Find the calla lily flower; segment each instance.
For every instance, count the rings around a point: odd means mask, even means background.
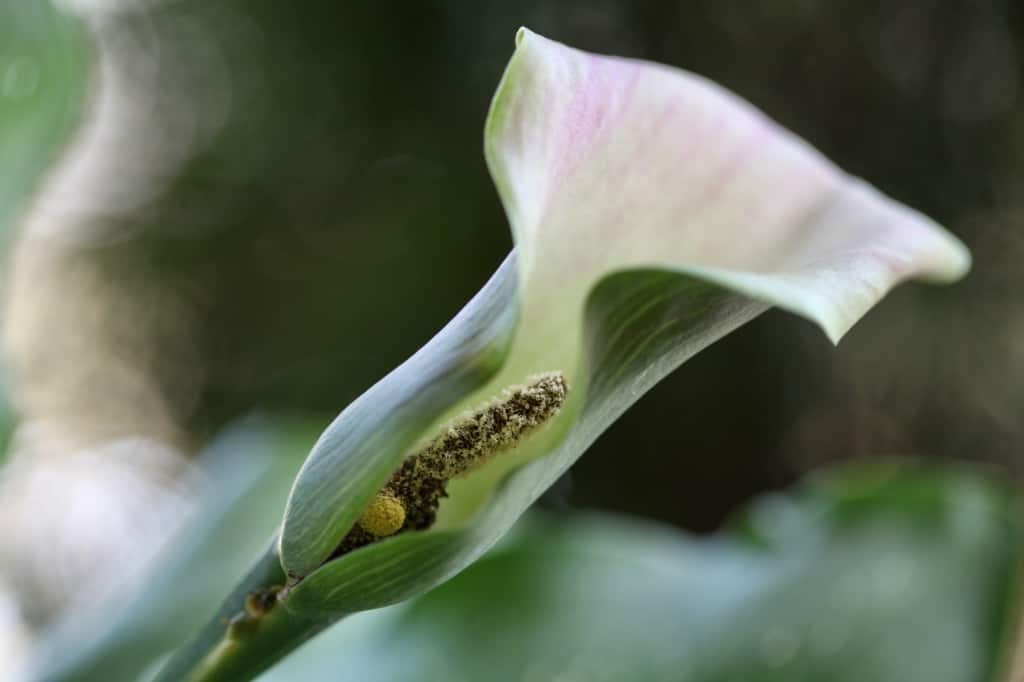
[[[512,228],[516,248],[478,295],[428,344],[347,408],[323,433],[295,481],[277,538],[257,567],[225,604],[217,621],[163,670],[164,679],[252,675],[342,616],[408,599],[445,581],[485,553],[614,420],[654,384],[698,351],[772,306],[809,318],[835,342],[898,282],[914,277],[949,283],[967,272],[971,258],[963,245],[929,219],[847,175],[799,139],[738,98],[699,76],[657,64],[582,53],[524,29],[492,104],[485,130],[485,155]],[[455,418],[516,386],[526,386],[537,373],[559,376],[569,388],[558,413],[451,482],[429,528],[398,533],[340,554],[336,550],[409,455],[420,451]]]

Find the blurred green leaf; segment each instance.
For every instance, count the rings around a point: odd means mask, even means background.
[[[37,657],[36,677],[40,679],[108,682],[134,680],[161,656],[181,645],[215,613],[216,605],[264,548],[268,535],[279,521],[279,515],[294,476],[309,445],[323,424],[249,417],[230,426],[210,444],[198,461],[208,485],[196,515],[162,551],[146,575],[134,575],[123,568],[126,583],[88,613],[74,613],[43,641]]]
[[[720,536],[698,540],[649,523],[606,516],[562,517],[535,515],[519,526],[512,540],[442,587],[410,603],[352,617],[259,679],[269,682],[338,679],[390,682],[671,680],[681,682],[866,682],[981,682],[993,679],[1008,619],[1021,538],[1018,498],[1006,488],[965,472],[926,470],[916,466],[857,466],[812,480],[793,493],[760,499]]]
[[[23,198],[32,190],[43,172],[53,160],[80,115],[84,102],[91,57],[88,41],[82,27],[76,20],[55,8],[49,0],[1,0],[0,5],[0,229],[6,235]]]

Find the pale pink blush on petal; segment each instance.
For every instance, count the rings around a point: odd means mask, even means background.
[[[965,248],[931,221],[848,176],[803,141],[736,96],[705,79],[683,71],[641,61],[591,55],[524,31],[492,110],[486,141],[487,157],[517,240],[524,291],[522,306],[524,337],[550,340],[566,316],[577,317],[588,292],[606,274],[630,268],[657,267],[687,272],[813,319],[835,340],[899,281],[919,275],[947,281],[964,273],[970,261]]]

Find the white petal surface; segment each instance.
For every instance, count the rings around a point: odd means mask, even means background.
[[[598,280],[612,271],[647,266],[682,270],[814,320],[835,342],[897,282],[914,276],[949,282],[965,274],[971,262],[966,248],[928,218],[885,197],[866,184],[843,173],[811,147],[732,94],[696,75],[656,64],[584,53],[521,29],[518,46],[494,102],[486,133],[487,159],[509,217],[520,254],[523,289],[522,352],[550,351],[554,337],[564,349],[579,347],[563,337],[577,317],[587,294]],[[573,367],[573,357],[560,364]]]

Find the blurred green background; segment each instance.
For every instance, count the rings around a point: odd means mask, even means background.
[[[67,0],[79,24],[40,2],[0,0],[0,219],[18,242],[7,258],[4,322],[12,400],[21,416],[58,422],[72,440],[92,444],[115,436],[148,435],[196,452],[225,425],[256,410],[324,422],[427,340],[483,283],[512,245],[481,151],[483,119],[520,25],[583,49],[655,60],[700,73],[734,90],[804,137],[843,167],[949,227],[975,252],[975,270],[951,289],[906,285],[884,301],[835,348],[810,324],[773,311],[706,350],[650,393],[608,432],[544,501],[545,507],[620,510],[705,533],[751,496],[792,484],[800,475],[837,460],[892,454],[972,462],[1016,479],[1021,475],[1024,316],[1018,292],[1024,281],[1024,7],[1010,0],[779,0],[757,4],[738,0],[423,0],[413,3],[311,0],[297,5],[267,0]],[[58,173],[42,175],[63,148]]]

